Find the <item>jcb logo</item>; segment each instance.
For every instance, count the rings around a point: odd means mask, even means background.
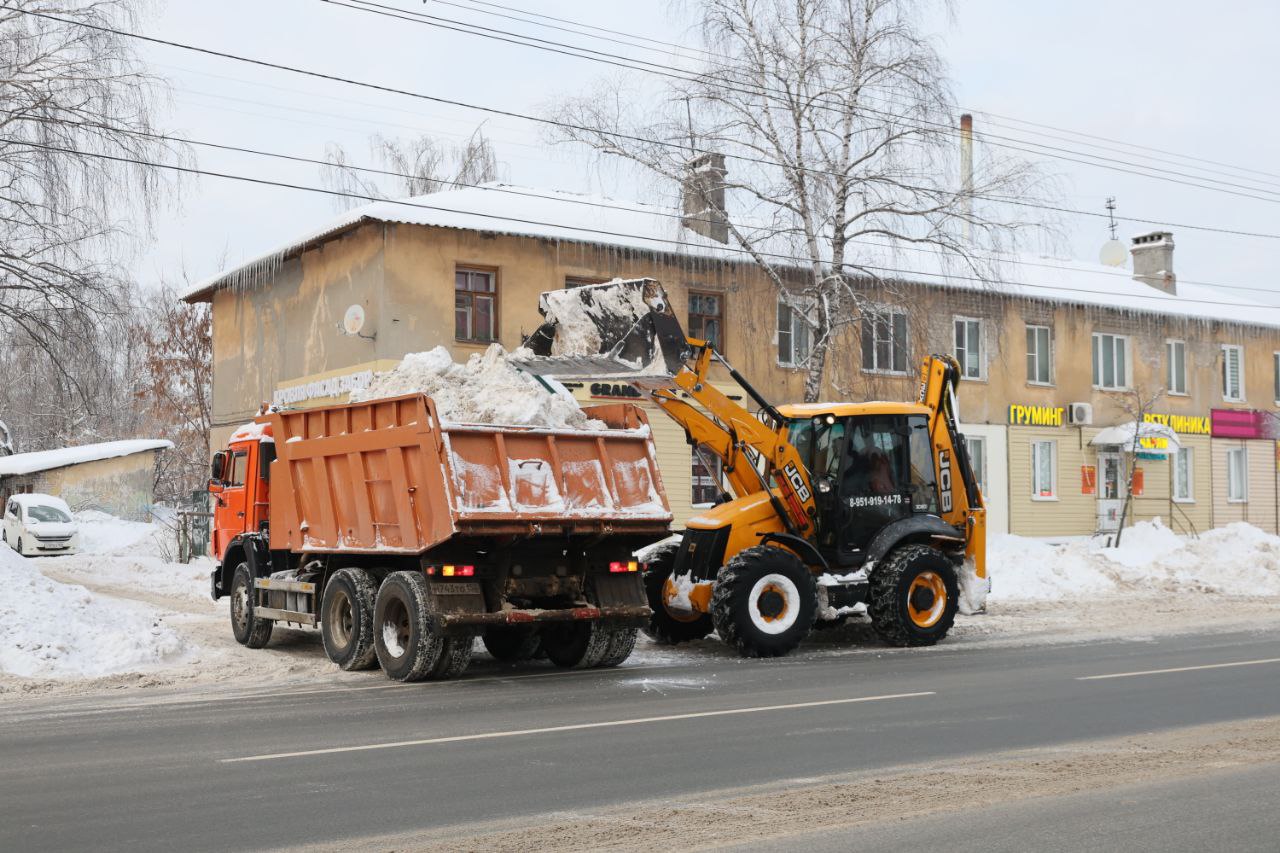
[[[790,463],[784,467],[784,474],[800,500],[803,502],[809,500],[810,496],[810,492],[803,477],[794,463]]]
[[[951,452],[944,449],[938,452],[939,483],[941,510],[944,514],[953,510]]]

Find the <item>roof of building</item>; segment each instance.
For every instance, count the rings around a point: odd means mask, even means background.
[[[610,199],[606,197],[494,183],[393,201],[379,201],[353,209],[317,229],[197,283],[183,295],[188,300],[204,299],[221,287],[257,284],[284,261],[368,222],[403,223],[609,246],[661,255],[750,263],[750,257],[742,250],[715,242],[685,229],[671,207]],[[1280,327],[1280,309],[1236,296],[1208,286],[1179,282],[1177,295],[1166,294],[1132,278],[1130,271],[1093,263],[1026,254],[999,256],[983,277],[958,267],[935,250],[905,246],[896,250],[877,243],[857,243],[857,266],[881,278],[1142,313]],[[774,261],[796,254],[779,246]]]
[[[108,442],[49,450],[16,454],[0,458],[0,476],[22,475],[85,463],[126,456],[148,451],[167,449],[174,447],[171,441],[159,439],[136,439]]]

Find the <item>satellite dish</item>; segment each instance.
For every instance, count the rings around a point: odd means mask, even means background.
[[[1100,250],[1099,257],[1102,264],[1114,267],[1121,267],[1125,266],[1127,260],[1128,254],[1125,244],[1121,241],[1116,239],[1111,239],[1104,243]]]
[[[359,335],[364,327],[365,321],[365,313],[363,307],[358,304],[352,304],[346,311],[343,320],[342,328],[345,333],[352,336]]]

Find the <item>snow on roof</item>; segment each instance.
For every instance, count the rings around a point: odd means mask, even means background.
[[[379,201],[351,210],[319,228],[194,285],[182,297],[188,300],[201,300],[220,287],[257,284],[285,260],[369,221],[451,228],[609,246],[661,255],[751,263],[747,254],[684,229],[674,207],[617,200],[602,196],[493,183],[395,201]],[[1004,256],[993,265],[999,282],[985,283],[933,251],[857,243],[856,261],[864,268],[886,279],[968,290],[986,290],[1010,296],[1115,309],[1132,312],[1280,327],[1280,309],[1201,285],[1178,283],[1178,295],[1166,294],[1132,278],[1126,270],[1092,263],[1029,255]],[[779,255],[796,254],[778,246]]]
[[[78,464],[131,455],[146,451],[168,449],[173,447],[172,441],[156,439],[139,439],[108,442],[50,450],[16,454],[0,458],[0,476],[19,475],[65,467]]]

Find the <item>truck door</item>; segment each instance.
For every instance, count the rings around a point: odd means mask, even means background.
[[[247,531],[249,524],[249,511],[251,507],[248,482],[249,478],[250,451],[247,445],[237,447],[233,445],[223,473],[221,491],[215,493],[215,503],[214,520],[216,531],[215,543],[216,557],[220,558],[227,545],[232,539]]]
[[[846,448],[837,485],[840,505],[840,530],[837,536],[839,562],[845,565],[858,562],[869,540],[886,525],[912,514],[917,490],[913,488],[911,441],[913,426],[907,417],[886,415],[854,417],[848,420]],[[928,460],[927,425],[924,431],[926,458]]]

